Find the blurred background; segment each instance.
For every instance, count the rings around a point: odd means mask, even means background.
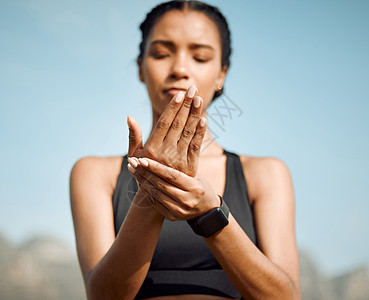
[[[293,1],[289,0],[273,1],[209,0],[208,3],[218,6],[227,18],[231,27],[233,52],[224,97],[211,107],[209,115],[215,116],[225,102],[237,106],[237,114],[229,115],[220,128],[218,119],[209,117],[209,127],[215,134],[217,141],[227,149],[241,154],[278,157],[288,165],[293,176],[296,199],[296,228],[300,252],[303,299],[369,299],[369,203],[366,189],[369,185],[369,91],[369,2],[364,0]],[[76,259],[73,227],[69,203],[69,175],[74,162],[84,156],[101,156],[122,155],[127,152],[128,131],[126,124],[127,114],[138,119],[146,139],[151,125],[149,100],[144,87],[138,80],[136,61],[140,39],[138,27],[148,11],[161,1],[16,0],[12,1],[0,0],[0,295],[0,299],[84,299],[83,285]]]

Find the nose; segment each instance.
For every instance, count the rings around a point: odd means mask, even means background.
[[[176,80],[183,79],[189,79],[190,75],[189,74],[189,69],[188,60],[185,53],[181,52],[177,52],[173,57],[173,59],[169,77],[172,79]]]

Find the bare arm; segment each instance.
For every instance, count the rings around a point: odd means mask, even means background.
[[[132,203],[116,238],[114,232],[112,197],[118,171],[113,171],[108,167],[107,160],[96,158],[86,158],[77,162],[72,171],[70,183],[71,199],[71,205],[75,229],[78,256],[85,283],[88,299],[134,299],[146,276],[162,226],[164,216],[151,206],[146,191],[140,187]],[[202,104],[201,98],[188,98],[183,94],[173,98],[160,118],[157,126],[152,133],[147,143],[143,147],[139,128],[131,123],[130,142],[129,154],[139,154],[151,155],[160,161],[170,163],[169,156],[161,151],[174,144],[176,149],[170,155],[175,155],[178,150],[189,156],[187,162],[176,166],[189,174],[197,172],[197,163],[200,147],[195,147],[188,152],[188,148],[195,143],[200,145],[205,131],[204,125],[200,130],[196,130],[201,116]],[[182,131],[186,133],[177,145],[178,136]],[[112,178],[114,172],[116,176]]]
[[[280,160],[270,158],[257,159],[247,167],[248,173],[254,181],[251,185],[254,190],[254,212],[258,243],[260,250],[251,242],[234,218],[230,216],[230,224],[221,232],[205,240],[212,251],[236,287],[246,299],[300,299],[298,256],[295,236],[294,199],[292,183],[288,169]]]
[[[258,239],[260,250],[255,246],[230,213],[230,224],[213,236],[205,240],[208,245],[239,292],[247,299],[300,299],[298,261],[294,228],[294,199],[291,179],[287,167],[279,160],[268,158],[253,164],[247,171],[252,174],[254,182],[251,184],[254,190],[254,208]],[[142,185],[157,200],[152,204],[164,215],[171,220],[182,219],[190,219],[200,215],[214,207],[219,206],[216,196],[203,177],[193,178],[176,170],[165,168],[158,163],[148,159],[140,159],[139,164],[134,171],[134,175]]]
[[[87,158],[78,162],[72,170],[71,179],[71,204],[75,228],[77,247],[80,263],[85,282],[88,299],[133,299],[140,287],[147,273],[160,231],[164,217],[158,213],[144,198],[142,193],[138,192],[134,200],[116,239],[115,239],[111,198],[111,194],[108,189],[103,188],[103,179],[99,176],[101,169],[101,162],[93,158]]]

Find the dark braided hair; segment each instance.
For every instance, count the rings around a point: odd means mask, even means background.
[[[220,34],[221,40],[222,51],[221,64],[222,68],[225,67],[229,68],[230,64],[231,46],[231,41],[229,28],[226,20],[218,8],[199,1],[174,0],[176,1],[171,1],[160,4],[152,9],[146,16],[145,20],[141,23],[140,28],[142,35],[142,40],[139,46],[139,51],[138,60],[142,60],[144,53],[147,40],[155,23],[167,12],[175,9],[182,10],[186,8],[192,10],[204,13],[207,16],[217,25]],[[223,86],[222,89],[215,92],[213,100],[223,94]]]

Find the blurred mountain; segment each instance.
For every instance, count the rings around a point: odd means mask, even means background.
[[[71,253],[63,244],[56,240],[46,237],[35,237],[29,240],[25,243],[16,247],[10,244],[4,237],[0,235],[0,300],[47,300],[72,299],[78,300],[86,299],[84,291],[82,278],[76,258]]]
[[[49,237],[33,237],[20,246],[14,246],[0,234],[0,300],[63,300],[68,299],[75,300],[86,299],[84,289],[83,282],[76,257],[71,252],[63,243]],[[300,265],[302,300],[369,300],[369,271],[367,267],[363,266],[331,278],[327,278],[319,269],[311,256],[306,251],[300,251]]]
[[[351,299],[360,300],[369,300],[369,286],[368,267],[362,266],[352,271],[342,275],[329,280],[329,282],[331,289],[335,294],[337,299],[347,300]]]
[[[319,269],[311,256],[306,251],[300,251],[299,255],[300,257],[300,268],[301,290],[303,300],[369,300],[369,270],[367,266],[362,266],[349,271],[341,275],[332,277],[326,277]]]

